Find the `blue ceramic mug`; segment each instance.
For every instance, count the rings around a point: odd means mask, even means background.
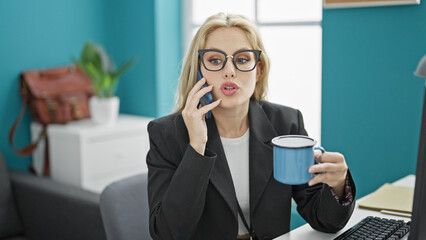
[[[314,175],[308,171],[309,167],[315,164],[314,154],[314,150],[318,149],[324,152],[323,147],[314,147],[317,141],[309,137],[301,135],[285,135],[283,136],[279,136],[272,139],[273,149],[274,173],[274,178],[279,182],[291,185],[306,184]]]

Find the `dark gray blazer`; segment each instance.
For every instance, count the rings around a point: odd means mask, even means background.
[[[238,232],[237,209],[237,201],[233,183],[214,118],[207,120],[208,140],[204,156],[200,155],[190,146],[186,127],[180,112],[151,121],[148,127],[150,142],[150,148],[147,158],[149,172],[148,183],[148,190],[150,213],[150,232],[153,239],[190,239],[235,240]],[[301,113],[297,110],[263,101],[251,100],[249,110],[250,137],[249,144],[250,212],[251,225],[259,239],[272,239],[289,231],[291,208],[291,198],[295,199],[299,213],[313,228],[325,232],[336,232],[344,227],[353,212],[354,204],[344,206],[338,203],[331,193],[327,185],[321,183],[309,188],[307,184],[294,186],[279,183],[273,177],[273,155],[271,139],[277,136],[292,134],[307,135]],[[354,196],[356,190],[351,177],[348,173]]]

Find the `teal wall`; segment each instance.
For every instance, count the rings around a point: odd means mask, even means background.
[[[121,100],[120,112],[153,117],[164,115],[171,111],[173,104],[173,98],[179,71],[175,67],[179,65],[181,57],[180,12],[180,0],[151,0],[147,1],[129,0],[124,1],[110,0],[64,0],[60,1],[48,0],[29,1],[25,0],[0,0],[0,124],[3,128],[0,132],[0,150],[7,160],[8,168],[26,170],[32,158],[28,157],[19,157],[13,153],[8,143],[7,137],[9,129],[19,112],[21,105],[21,99],[18,90],[18,78],[21,71],[26,69],[43,68],[66,65],[71,63],[70,55],[78,56],[85,42],[89,40],[103,45],[110,54],[117,65],[134,56],[139,60],[123,75],[120,81],[117,93]],[[15,143],[19,148],[30,142],[29,124],[32,118],[26,114],[16,134]],[[161,41],[157,38],[168,38]]]
[[[10,168],[19,169],[26,169],[26,165],[31,161],[30,157],[19,157],[14,154],[8,144],[7,137],[9,129],[19,112],[21,105],[21,100],[18,90],[18,78],[21,71],[26,69],[52,67],[69,64],[71,55],[78,56],[83,44],[89,39],[102,43],[104,38],[104,30],[101,16],[103,11],[100,0],[80,0],[58,1],[54,0],[33,1],[23,0],[0,0],[0,127],[0,150],[4,155]],[[29,126],[30,118],[27,114],[21,123],[14,141],[19,148],[30,142]]]
[[[148,116],[157,116],[156,90],[155,53],[155,43],[154,4],[152,0],[148,1],[132,0],[121,1],[113,0],[106,0],[106,13],[104,16],[104,26],[108,29],[106,35],[106,47],[112,56],[116,63],[118,65],[134,56],[137,57],[137,61],[121,79],[117,94],[120,98],[120,111],[124,113]]]
[[[322,143],[330,151],[339,151],[343,153],[356,182],[359,197],[373,191],[385,182],[391,182],[415,171],[420,125],[421,109],[424,86],[424,81],[413,75],[418,62],[426,52],[426,6],[423,2],[422,5],[324,10],[323,19],[323,36]]]
[[[174,103],[174,95],[177,85],[177,80],[179,75],[181,55],[181,8],[179,0],[159,0],[151,1],[129,0],[124,1],[106,0],[106,11],[104,15],[106,31],[106,47],[118,64],[119,64],[134,56],[139,60],[121,79],[120,86],[117,93],[121,101],[121,112],[132,114],[155,117],[169,114],[172,110]]]
[[[181,11],[181,0],[156,0],[155,5],[156,37],[156,69],[157,99],[156,97],[158,111],[156,115],[160,116],[168,114],[173,110],[175,93],[177,88],[181,65],[182,54],[181,17],[180,15]],[[179,36],[177,38],[172,36]]]

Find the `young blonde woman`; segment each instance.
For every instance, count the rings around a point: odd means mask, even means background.
[[[208,18],[195,35],[185,58],[178,89],[177,112],[149,123],[150,149],[147,158],[149,173],[148,188],[150,211],[150,232],[153,239],[212,239],[216,240],[233,239],[272,239],[289,231],[292,198],[296,200],[298,212],[315,229],[326,232],[336,232],[345,226],[353,211],[355,187],[342,153],[316,152],[316,157],[321,156],[321,164],[310,167],[310,172],[326,172],[315,176],[307,185],[288,185],[277,182],[273,176],[271,139],[280,135],[307,135],[301,113],[297,110],[265,101],[270,63],[255,25],[243,16],[219,13]],[[204,106],[200,104],[201,97],[209,92],[213,95],[213,103]],[[204,77],[197,82],[198,68]],[[213,114],[210,118],[205,118],[209,111]],[[208,87],[202,87],[206,82]]]

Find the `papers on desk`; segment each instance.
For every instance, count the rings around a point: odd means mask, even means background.
[[[367,209],[380,211],[384,210],[383,213],[395,212],[395,215],[398,215],[398,212],[407,214],[411,214],[412,210],[413,199],[414,193],[414,188],[410,187],[397,186],[390,184],[386,183],[373,193],[365,199],[359,203],[359,207]]]

